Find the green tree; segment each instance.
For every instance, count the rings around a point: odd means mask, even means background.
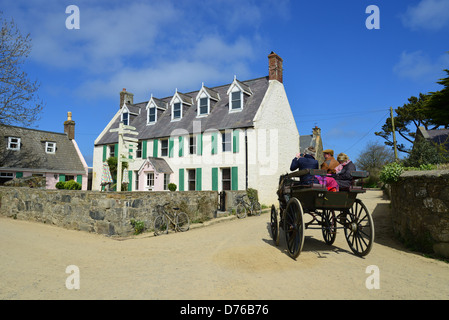
[[[443,85],[444,87],[441,91],[431,92],[429,98],[426,102],[422,107],[422,111],[425,116],[430,119],[436,124],[447,128],[449,127],[449,69],[444,70],[448,75],[446,78],[439,79],[441,80],[436,83]]]

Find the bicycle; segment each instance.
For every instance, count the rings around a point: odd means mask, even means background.
[[[244,218],[247,216],[247,210],[251,215],[255,214],[256,215],[260,215],[261,213],[261,206],[259,202],[254,198],[248,196],[249,202],[245,201],[244,198],[246,195],[236,196],[236,204],[237,202],[236,210],[236,214],[239,219]]]
[[[176,212],[172,213],[166,211],[165,208],[169,203],[166,203],[162,205],[156,205],[159,215],[155,218],[154,223],[154,235],[156,236],[164,233],[168,233],[168,228],[171,223],[174,227],[175,232],[177,231],[184,232],[190,229],[190,222],[189,218],[187,214],[183,212],[177,212],[180,208],[172,208]]]

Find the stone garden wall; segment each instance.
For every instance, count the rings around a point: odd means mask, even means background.
[[[400,177],[399,181],[391,185],[391,198],[393,227],[395,231],[408,245],[422,251],[436,253],[445,257],[449,257],[449,170],[432,170],[430,171],[408,171],[403,173]]]
[[[216,215],[218,204],[218,191],[187,191],[165,192],[109,192],[66,190],[51,190],[20,187],[0,187],[0,214],[6,216],[23,220],[37,221],[71,229],[93,232],[108,235],[117,235],[124,236],[133,234],[134,230],[130,222],[132,220],[143,221],[147,229],[152,229],[157,204],[171,203],[168,207],[179,207],[190,216],[191,222],[204,221]]]

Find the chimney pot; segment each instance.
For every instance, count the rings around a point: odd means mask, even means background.
[[[131,93],[126,91],[126,88],[122,88],[124,89],[120,92],[120,103],[119,107],[120,109],[123,107],[124,103],[131,104],[133,104],[133,96],[135,96]]]

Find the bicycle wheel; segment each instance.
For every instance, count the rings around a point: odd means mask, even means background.
[[[161,215],[159,216],[157,216],[154,222],[154,234],[155,236],[160,235],[164,233],[168,233],[168,224],[166,219],[165,216]]]
[[[247,211],[244,205],[240,203],[239,203],[236,208],[236,214],[239,219],[245,218],[247,214]]]
[[[190,224],[189,218],[187,214],[183,212],[179,212],[176,218],[177,229],[182,232],[189,230]]]
[[[258,201],[254,203],[253,208],[253,213],[251,214],[254,214],[258,216],[261,214],[261,206],[259,202]]]

